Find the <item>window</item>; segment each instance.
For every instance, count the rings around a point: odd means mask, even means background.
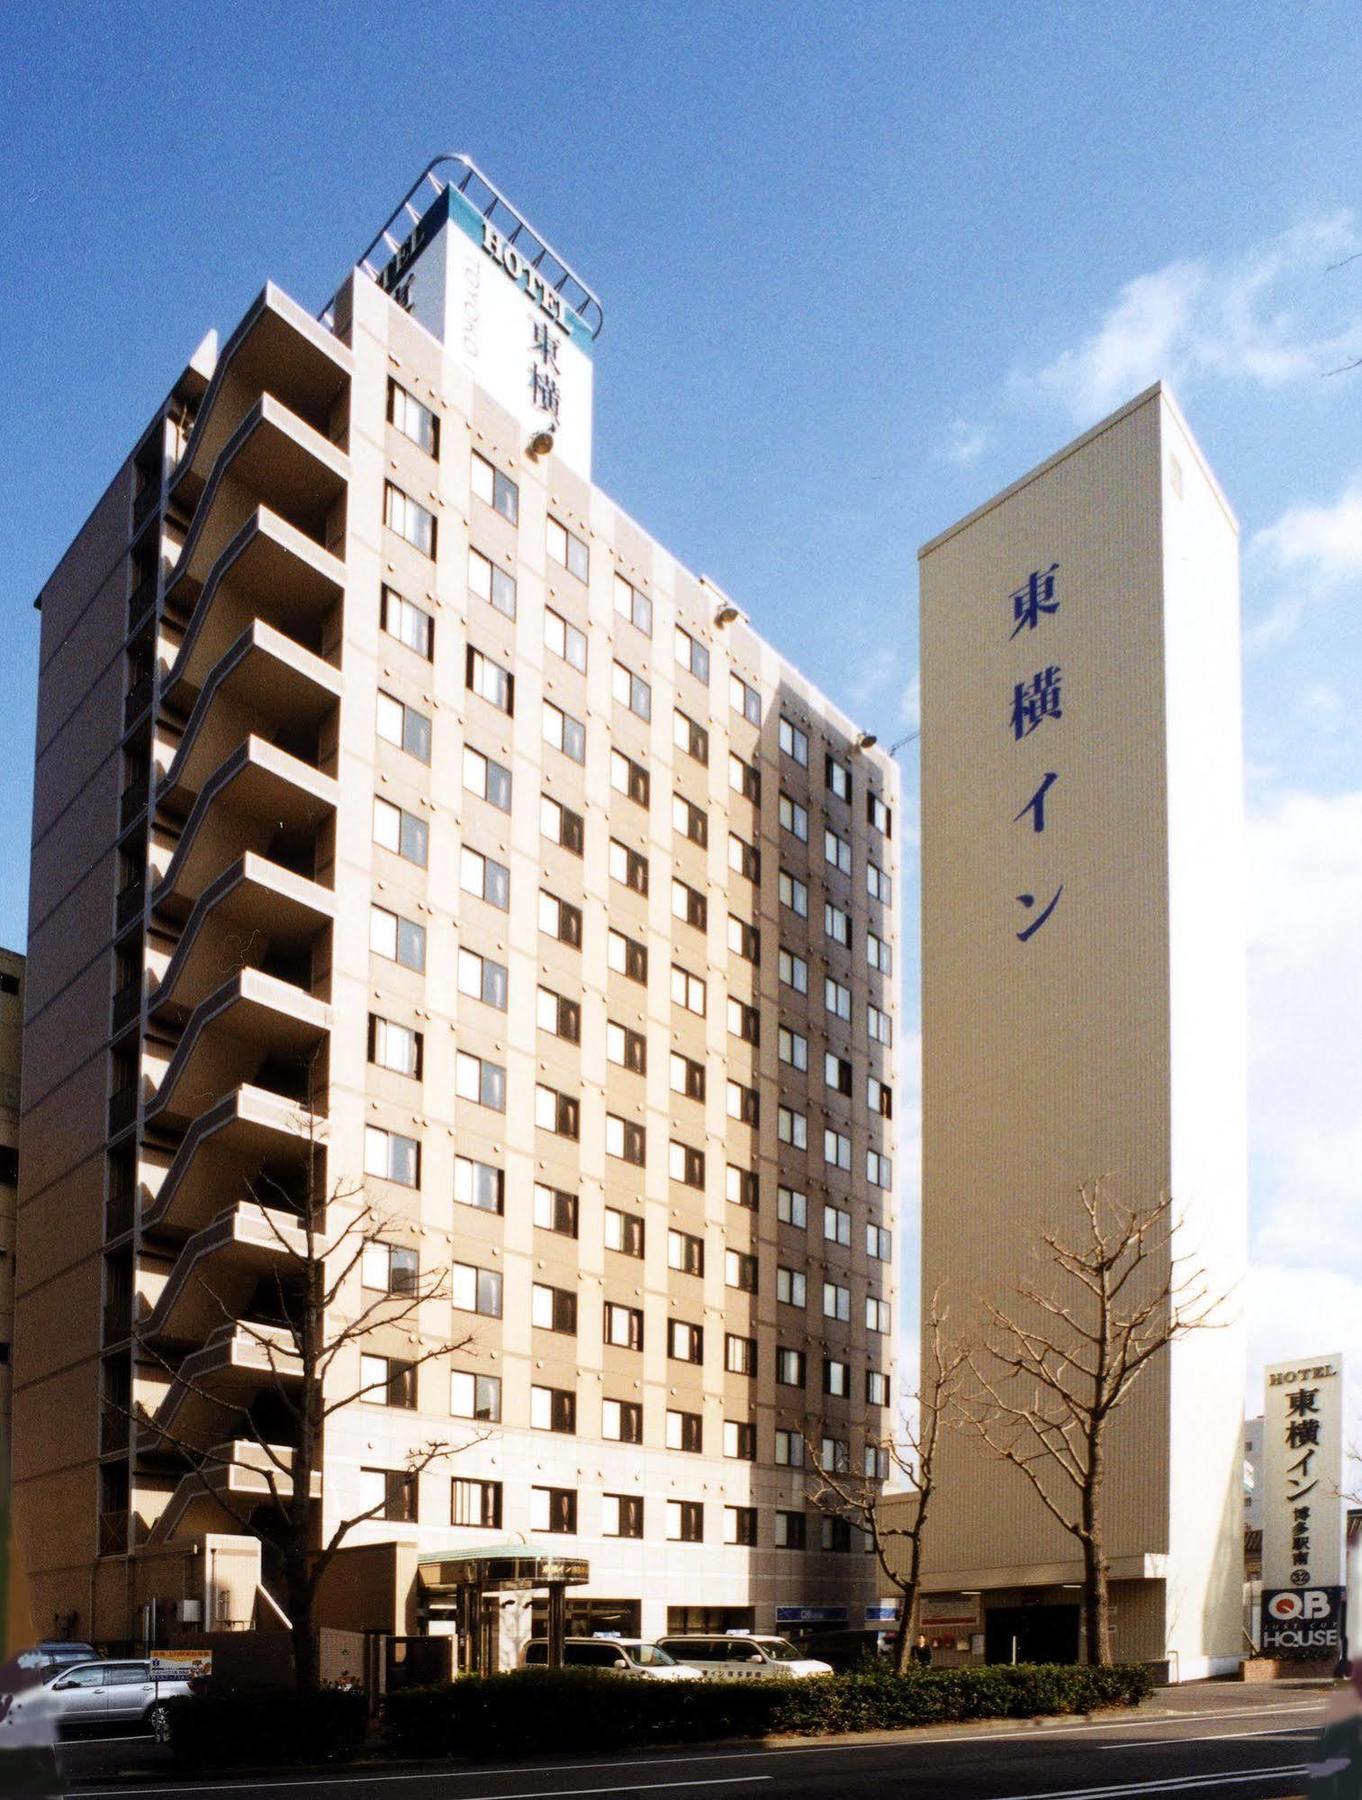
[[[470,592],[476,597],[486,602],[507,617],[514,619],[517,611],[517,584],[515,578],[500,565],[470,546],[468,554],[468,583]]]
[[[418,972],[424,972],[426,936],[424,927],[378,906],[371,906],[370,919],[370,947],[372,952]]]
[[[434,413],[390,377],[388,384],[388,422],[431,456],[439,458],[439,421]]]
[[[873,862],[868,862],[866,871],[867,891],[871,898],[887,906],[891,903],[892,896],[891,881],[888,875]]]
[[[824,832],[825,854],[825,861],[844,874],[850,874],[852,866],[852,853],[850,843],[829,827]]]
[[[866,1177],[870,1185],[886,1189],[892,1187],[892,1160],[886,1155],[868,1147],[866,1155]]]
[[[782,791],[779,797],[779,821],[782,828],[790,832],[801,841],[807,842],[809,833],[808,810],[786,793]]]
[[[803,1309],[807,1303],[807,1283],[806,1276],[803,1272],[779,1265],[776,1272],[776,1293],[778,1302]]]
[[[823,1211],[823,1239],[828,1242],[833,1242],[848,1248],[851,1241],[851,1216],[848,1210],[825,1203]]]
[[[798,1468],[805,1466],[805,1444],[801,1433],[787,1429],[778,1429],[775,1434],[775,1461],[777,1465]],[[796,1352],[782,1352],[777,1355],[793,1356],[800,1354]],[[802,1374],[797,1385],[803,1385]]]
[[[369,1023],[368,1061],[376,1066],[419,1080],[422,1072],[423,1038],[421,1033],[370,1013]]]
[[[614,609],[617,615],[628,620],[646,635],[651,636],[653,612],[651,601],[616,572],[613,585]]]
[[[867,1034],[870,1040],[888,1047],[892,1042],[892,1018],[888,1013],[870,1004],[867,1008]]]
[[[725,1421],[723,1427],[723,1453],[726,1458],[754,1461],[756,1457],[756,1425],[749,1421]]]
[[[584,854],[584,822],[582,816],[557,802],[547,795],[541,795],[541,835],[579,857]]]
[[[887,976],[892,975],[892,953],[889,945],[874,932],[866,932],[866,954],[868,966]]]
[[[730,914],[727,929],[727,942],[729,950],[756,965],[760,965],[760,932],[758,927]]]
[[[641,1351],[643,1347],[643,1311],[639,1308],[607,1301],[604,1304],[604,1340],[607,1345]]]
[[[373,839],[376,844],[424,868],[428,862],[428,826],[426,822],[383,799],[375,796],[373,812]]]
[[[829,975],[825,979],[825,1009],[843,1021],[849,1021],[851,1017],[851,992],[849,987]]]
[[[533,1187],[533,1222],[536,1227],[575,1239],[578,1235],[578,1200],[576,1195],[536,1182]]]
[[[500,1529],[502,1522],[502,1486],[501,1482],[462,1478],[454,1478],[451,1484],[451,1525],[475,1527],[485,1529]]]
[[[500,1377],[457,1371],[451,1374],[450,1405],[450,1417],[464,1418],[490,1423],[500,1422],[502,1415],[502,1383]]]
[[[460,1051],[455,1056],[455,1091],[459,1097],[503,1113],[506,1105],[506,1073],[504,1067],[472,1054]]]
[[[779,721],[779,746],[782,753],[790,757],[802,767],[807,767],[809,759],[809,741],[807,733],[782,714]]]
[[[531,1289],[531,1323],[533,1327],[567,1335],[575,1335],[577,1328],[577,1298],[574,1292],[535,1282]]]
[[[538,1128],[577,1142],[580,1134],[579,1103],[577,1099],[542,1084],[537,1084],[535,1092],[535,1123]]]
[[[801,1229],[807,1228],[807,1197],[805,1193],[782,1185],[777,1188],[777,1214],[780,1221]]]
[[[580,1042],[581,1004],[542,986],[537,989],[536,1008],[537,1027],[572,1044]]]
[[[607,958],[609,968],[636,982],[646,984],[648,971],[648,955],[646,945],[610,927],[607,936]]]
[[[726,1111],[730,1119],[755,1127],[760,1124],[760,1096],[757,1089],[729,1079],[726,1085]]]
[[[668,1268],[697,1277],[704,1277],[704,1242],[702,1238],[671,1228],[667,1234]]]
[[[725,1371],[749,1377],[755,1377],[757,1368],[757,1346],[755,1338],[738,1334],[725,1333],[724,1364]]]
[[[605,1247],[618,1253],[640,1259],[644,1256],[645,1231],[644,1220],[640,1217],[606,1206],[604,1213],[604,1239]]]
[[[465,846],[460,854],[460,884],[464,891],[482,899],[500,910],[509,910],[509,871],[507,867]]]
[[[453,1197],[457,1203],[500,1216],[504,1213],[505,1171],[491,1165],[457,1154],[454,1161]]]
[[[698,1502],[668,1500],[666,1504],[667,1540],[698,1543],[703,1541],[703,1504]]]
[[[378,1240],[370,1240],[363,1245],[361,1256],[361,1281],[364,1288],[392,1294],[415,1295],[419,1288],[419,1256],[417,1250]]]
[[[514,710],[514,678],[511,673],[469,645],[466,652],[466,686],[480,697],[507,715],[512,715]]]
[[[808,994],[808,964],[803,958],[781,946],[778,957],[779,977],[783,984],[788,985],[801,994]]]
[[[701,1414],[672,1410],[668,1410],[665,1417],[665,1448],[698,1454],[702,1452],[703,1436],[702,1418]]]
[[[867,1221],[865,1229],[866,1233],[866,1253],[871,1259],[887,1261],[891,1260],[891,1233],[883,1227]]]
[[[606,1114],[606,1150],[608,1155],[624,1160],[641,1167],[646,1161],[646,1133],[643,1126],[615,1115]]]
[[[416,1139],[372,1126],[365,1126],[364,1169],[366,1174],[414,1188],[420,1185],[420,1145]]]
[[[820,1521],[820,1539],[821,1547],[825,1552],[848,1553],[851,1549],[851,1525],[845,1518],[823,1515]]]
[[[542,706],[541,734],[544,741],[578,763],[585,764],[586,733],[584,724],[546,699]]]
[[[463,752],[462,771],[463,784],[466,789],[504,812],[511,811],[512,779],[510,770],[466,745]]]
[[[576,1395],[570,1390],[531,1385],[530,1425],[532,1429],[562,1433],[576,1433]]]
[[[705,1155],[702,1151],[674,1140],[669,1145],[669,1176],[673,1181],[702,1190],[705,1183]]]
[[[735,834],[730,833],[728,843],[728,865],[731,870],[754,884],[760,882],[761,862],[760,850]]]
[[[820,1460],[826,1470],[835,1473],[848,1473],[850,1469],[850,1456],[848,1442],[824,1435],[820,1443]]]
[[[672,1051],[669,1060],[669,1078],[671,1091],[702,1102],[706,1091],[706,1074],[704,1065],[678,1052]]]
[[[673,964],[671,971],[671,997],[673,1002],[700,1016],[704,1016],[706,1012],[706,985],[704,981],[688,972],[679,965]]]
[[[779,872],[778,887],[780,904],[802,918],[807,918],[809,906],[808,888],[807,884],[782,867]]]
[[[376,727],[378,737],[395,745],[426,765],[431,762],[431,722],[429,717],[380,690],[377,696]]]
[[[778,1107],[777,1118],[778,1138],[780,1142],[802,1150],[807,1149],[808,1137],[807,1116],[789,1107],[782,1105]]]
[[[760,1044],[760,1015],[756,1008],[730,996],[726,1003],[728,1032],[732,1035],[753,1045]]]
[[[724,1543],[734,1545],[754,1546],[757,1542],[757,1511],[756,1507],[731,1505],[724,1508]]]
[[[673,738],[674,744],[700,763],[707,766],[708,762],[709,741],[707,731],[678,709],[674,713]]]
[[[668,1319],[668,1358],[700,1365],[703,1361],[703,1327],[675,1319]]]
[[[825,1054],[824,1080],[826,1086],[843,1094],[850,1095],[852,1091],[853,1073],[851,1062],[828,1050]]]
[[[477,452],[473,450],[471,465],[471,490],[474,497],[484,501],[513,525],[518,524],[518,487],[513,481]]]
[[[890,1402],[890,1382],[888,1374],[883,1371],[868,1369],[866,1375],[866,1396],[868,1404],[878,1406],[888,1406]]]
[[[502,1316],[502,1278],[500,1273],[457,1262],[450,1266],[450,1285],[452,1305],[457,1310],[498,1318]]]
[[[761,781],[759,768],[730,751],[729,762],[729,784],[731,789],[747,798],[754,805],[759,806],[761,798]]]
[[[887,837],[892,836],[892,811],[874,791],[867,791],[867,822]]]
[[[417,1515],[417,1478],[411,1471],[360,1468],[359,1495],[362,1515],[391,1522],[415,1522]]]
[[[851,947],[851,921],[849,913],[831,902],[825,902],[824,923],[825,935],[843,947]]]
[[[805,1352],[796,1349],[778,1348],[776,1354],[776,1379],[778,1384],[794,1386],[803,1389],[806,1384],[806,1373]]]
[[[508,980],[505,966],[470,950],[461,948],[458,955],[457,984],[460,992],[503,1011],[507,1009]]]
[[[651,685],[616,660],[612,665],[612,697],[644,721],[651,720]]]
[[[888,1302],[873,1295],[867,1295],[865,1301],[865,1324],[867,1330],[887,1335],[891,1327],[891,1309]]]
[[[580,580],[586,582],[589,578],[589,552],[587,544],[570,531],[557,520],[550,516],[547,521],[546,532],[546,547],[548,555]]]
[[[707,901],[705,895],[678,878],[672,880],[672,915],[702,932],[707,929]]]
[[[674,627],[674,660],[703,683],[707,685],[710,677],[710,661],[708,649],[680,625]]]
[[[610,877],[640,895],[647,895],[649,887],[648,859],[638,852],[631,849],[618,840],[610,839],[608,861]]]
[[[644,1502],[642,1496],[604,1494],[602,1498],[602,1536],[641,1539],[644,1534]]]
[[[868,1480],[887,1481],[889,1474],[889,1450],[873,1443],[866,1443],[863,1448],[863,1477]]]
[[[575,948],[580,948],[582,939],[582,915],[579,908],[541,889],[539,897],[538,924],[541,932]]]
[[[611,784],[614,789],[646,809],[650,801],[650,778],[646,769],[617,750],[611,749],[610,772]]]
[[[436,553],[437,524],[433,514],[390,481],[385,486],[385,524],[424,556],[433,559]]]
[[[848,1288],[833,1282],[825,1281],[823,1285],[823,1316],[843,1323],[850,1323],[850,1292]]]
[[[743,1169],[731,1164],[726,1166],[726,1198],[728,1202],[752,1210],[758,1210],[758,1177],[756,1171]]]
[[[800,1511],[776,1510],[774,1517],[774,1528],[773,1539],[775,1547],[803,1551],[806,1546],[806,1515]]]
[[[613,1021],[607,1021],[607,1036],[606,1047],[608,1060],[637,1074],[646,1074],[647,1056],[647,1042],[644,1034]]]
[[[850,1364],[842,1360],[831,1358],[824,1358],[823,1392],[830,1397],[847,1398],[850,1394]]]
[[[851,777],[849,768],[830,754],[825,757],[825,785],[838,799],[849,800],[851,792]]]
[[[674,794],[672,806],[673,827],[676,831],[701,847],[707,844],[708,817],[706,813],[679,794]]]
[[[762,713],[760,696],[756,690],[735,673],[730,673],[729,691],[730,705],[732,709],[739,712],[752,724],[760,726]]]
[[[381,603],[381,625],[383,630],[429,662],[433,656],[434,621],[431,616],[386,585],[382,590]]]
[[[359,1397],[370,1404],[414,1410],[417,1404],[416,1367],[412,1362],[365,1353],[360,1356],[360,1380]]]
[[[575,1534],[577,1527],[577,1495],[575,1490],[547,1487],[531,1487],[530,1525],[532,1530],[558,1534]]]
[[[608,1440],[635,1443],[642,1443],[642,1407],[640,1402],[605,1399],[602,1403],[602,1437]]]
[[[545,646],[575,669],[585,673],[587,667],[587,639],[584,633],[551,608],[545,608],[543,634]]]

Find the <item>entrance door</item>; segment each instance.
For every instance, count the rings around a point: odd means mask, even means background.
[[[1076,1604],[991,1608],[985,1614],[985,1654],[988,1663],[1076,1663],[1078,1659],[1081,1608]]]

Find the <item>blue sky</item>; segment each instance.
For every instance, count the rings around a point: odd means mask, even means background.
[[[1362,746],[1355,721],[1362,696],[1362,373],[1326,373],[1362,351],[1362,259],[1362,216],[1354,216],[1362,46],[1353,5],[875,4],[500,4],[55,8],[17,2],[0,17],[0,185],[9,258],[0,311],[8,421],[0,456],[10,519],[0,590],[9,659],[0,724],[0,942],[23,941],[37,625],[32,596],[207,327],[229,328],[267,276],[318,307],[426,160],[442,149],[468,150],[583,271],[607,307],[597,361],[596,478],[677,556],[718,580],[788,654],[885,742],[914,723],[916,546],[1160,374],[1169,377],[1243,524],[1251,952],[1255,1352],[1362,1348],[1362,1078]],[[908,1021],[916,1022],[916,966],[904,956]],[[915,1156],[910,1081],[903,1160]],[[917,920],[909,881],[904,932],[911,948]]]

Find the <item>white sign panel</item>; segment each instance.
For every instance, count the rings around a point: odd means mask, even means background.
[[[1343,1358],[1333,1354],[1269,1365],[1265,1374],[1263,1465],[1263,1589],[1270,1590],[1338,1588],[1344,1583],[1343,1541],[1344,1511],[1341,1498],[1343,1443]]]

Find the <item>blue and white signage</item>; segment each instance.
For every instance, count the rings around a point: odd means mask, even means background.
[[[849,1610],[844,1606],[823,1606],[777,1605],[776,1610],[776,1625],[837,1624],[846,1624]]]

